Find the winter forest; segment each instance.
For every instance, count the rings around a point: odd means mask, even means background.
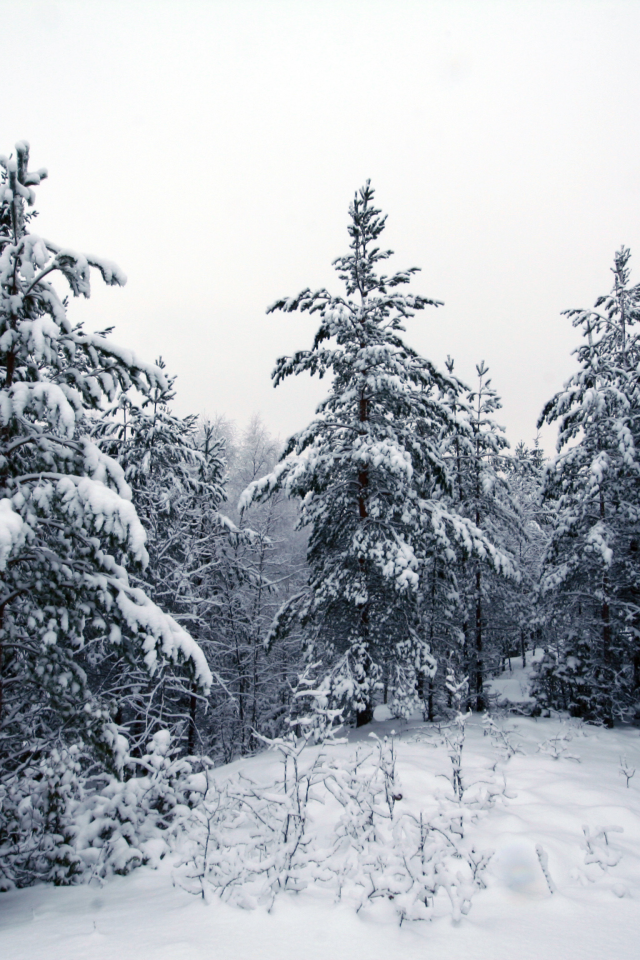
[[[92,333],[67,319],[69,297],[89,297],[92,282],[121,286],[127,279],[115,264],[56,245],[38,235],[34,193],[48,172],[29,167],[29,145],[22,140],[2,164],[0,232],[2,483],[0,506],[0,883],[5,891],[44,880],[63,885],[119,873],[154,859],[151,838],[168,844],[186,816],[207,824],[209,849],[194,854],[189,884],[233,892],[240,905],[274,899],[276,887],[301,889],[304,871],[320,882],[332,874],[348,885],[349,864],[311,863],[303,808],[321,781],[346,808],[342,835],[356,850],[381,844],[377,808],[396,804],[393,741],[376,739],[373,774],[365,764],[329,770],[321,752],[302,773],[301,753],[349,728],[371,725],[376,707],[399,724],[417,716],[443,733],[452,765],[452,803],[463,801],[462,749],[467,718],[478,715],[507,752],[514,749],[493,716],[507,704],[494,682],[517,666],[530,669],[530,690],[516,705],[525,716],[576,718],[606,729],[640,718],[640,387],[640,286],[632,284],[629,249],[621,247],[602,271],[602,294],[593,305],[565,311],[576,337],[575,372],[561,392],[549,398],[538,422],[558,425],[557,455],[547,458],[537,444],[511,447],[500,422],[501,399],[486,357],[478,359],[475,383],[461,382],[452,356],[443,371],[408,346],[414,316],[441,304],[419,292],[418,267],[392,271],[384,241],[385,221],[369,181],[352,198],[334,289],[305,290],[275,301],[266,310],[313,314],[317,328],[311,345],[274,361],[274,386],[304,371],[325,380],[326,395],[303,429],[281,446],[257,416],[242,433],[223,418],[179,417],[171,410],[176,388],[169,357],[150,362],[117,345],[111,329]],[[442,886],[459,916],[486,864],[469,852],[464,884],[447,873],[447,850],[426,854],[429,828],[414,820],[406,843],[415,843],[399,918],[422,919]],[[213,769],[271,747],[285,758],[285,788],[279,802],[243,780],[211,792]],[[251,853],[229,840],[241,815],[270,829]],[[463,830],[449,809],[437,827],[450,844]]]
[[[0,960],[637,960],[640,889],[640,149],[639,3],[632,0],[113,0],[2,0],[0,191]]]

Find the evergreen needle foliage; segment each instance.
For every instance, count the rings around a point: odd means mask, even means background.
[[[372,718],[374,692],[382,678],[401,712],[414,709],[421,680],[434,674],[435,666],[420,610],[420,584],[427,562],[435,553],[447,563],[454,559],[454,544],[466,554],[487,556],[498,570],[509,562],[484,536],[473,521],[448,508],[451,478],[442,447],[442,439],[454,431],[471,431],[454,413],[447,396],[461,388],[454,376],[442,373],[408,346],[401,337],[405,322],[428,306],[438,307],[437,300],[402,291],[417,271],[417,267],[388,275],[377,272],[392,253],[377,246],[387,218],[373,205],[374,192],[369,182],[356,194],[349,211],[350,252],[333,262],[345,287],[345,296],[305,289],[297,297],[278,299],[267,311],[318,313],[320,321],[311,349],[278,359],[272,378],[276,387],[288,376],[303,373],[332,376],[331,391],[308,426],[289,440],[277,469],[249,486],[241,501],[244,506],[283,490],[301,501],[301,525],[309,528],[309,587],[282,607],[273,629],[273,638],[287,633],[296,622],[302,624],[309,657],[324,661],[333,698],[353,710],[360,725]]]
[[[35,187],[46,177],[46,171],[30,172],[28,143],[16,144],[16,157],[0,157],[0,794],[20,776],[43,768],[42,757],[67,755],[71,746],[77,747],[74,761],[121,769],[128,746],[115,722],[118,704],[107,694],[109,671],[104,669],[115,653],[121,672],[134,667],[148,678],[168,669],[183,673],[202,693],[208,691],[212,676],[203,654],[189,634],[130,580],[130,573],[142,573],[149,562],[145,532],[132,503],[132,495],[122,467],[89,438],[90,427],[105,405],[134,386],[143,396],[169,387],[161,369],[114,345],[103,332],[91,334],[70,323],[65,305],[52,281],[62,278],[74,296],[90,296],[90,270],[95,267],[108,285],[123,285],[127,280],[117,266],[105,260],[80,254],[43,239],[30,231]],[[5,812],[0,814],[0,855],[6,828]]]
[[[629,717],[638,710],[640,695],[640,499],[639,495],[640,385],[637,378],[640,361],[640,285],[629,286],[629,250],[624,247],[615,255],[613,291],[597,300],[593,309],[566,311],[574,326],[582,330],[584,341],[576,352],[581,367],[560,392],[547,403],[539,422],[559,422],[558,454],[545,473],[544,495],[553,504],[556,518],[540,587],[547,602],[547,619],[554,642],[539,672],[538,693],[542,701],[588,719],[599,719],[611,726],[615,718]]]

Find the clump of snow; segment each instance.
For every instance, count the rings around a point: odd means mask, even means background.
[[[56,488],[67,514],[93,526],[96,532],[116,537],[119,541],[125,543],[132,556],[145,567],[148,562],[148,555],[146,549],[146,533],[130,500],[123,499],[121,495],[101,482],[87,477],[65,476],[58,481]]]
[[[124,588],[119,591],[116,603],[133,632],[144,631],[147,635],[143,642],[144,659],[151,675],[156,671],[159,652],[168,660],[178,663],[183,659],[192,663],[195,677],[205,692],[209,691],[214,680],[205,656],[197,642],[169,615],[165,613],[138,588]]]
[[[167,756],[171,742],[171,736],[169,731],[165,729],[156,732],[153,736],[149,749],[150,753],[160,756]]]
[[[25,540],[26,532],[26,527],[21,517],[14,511],[12,501],[3,497],[0,501],[0,570],[4,570],[10,555],[15,548],[22,546]]]

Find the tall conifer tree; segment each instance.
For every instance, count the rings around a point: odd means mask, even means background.
[[[242,501],[246,504],[282,488],[302,502],[301,524],[309,528],[310,587],[283,607],[273,629],[274,636],[287,631],[296,619],[303,624],[310,658],[323,658],[333,699],[346,703],[355,713],[358,726],[372,718],[374,692],[383,674],[399,710],[414,705],[420,677],[432,675],[435,667],[419,611],[418,588],[426,559],[437,552],[446,563],[454,554],[452,542],[459,542],[466,553],[489,552],[499,567],[503,560],[472,523],[448,509],[444,498],[451,481],[440,447],[442,437],[455,427],[455,417],[444,398],[456,383],[409,347],[401,337],[405,322],[427,306],[439,306],[438,301],[402,291],[418,268],[387,275],[376,272],[392,252],[376,246],[387,220],[373,204],[374,191],[367,181],[350,206],[350,252],[333,262],[347,291],[343,297],[306,289],[296,297],[277,300],[267,311],[319,313],[320,323],[311,348],[278,360],[272,377],[276,386],[293,373],[332,374],[332,387],[309,426],[290,439],[276,471],[247,488]]]
[[[541,588],[551,603],[550,617],[557,642],[540,669],[539,692],[551,705],[567,707],[578,716],[603,719],[607,724],[638,709],[640,698],[640,385],[637,372],[640,364],[640,285],[630,286],[629,250],[623,247],[615,255],[612,293],[598,298],[593,309],[566,310],[574,326],[582,330],[584,341],[576,351],[580,367],[561,392],[548,401],[539,422],[559,422],[558,454],[547,470],[544,493],[555,504],[556,522],[545,564]]]
[[[468,391],[466,398],[449,393],[448,400],[458,424],[443,444],[453,481],[451,508],[470,520],[499,551],[504,561],[497,569],[492,555],[480,552],[470,561],[463,554],[459,556],[457,575],[459,594],[458,610],[462,643],[457,669],[469,678],[469,701],[478,711],[485,708],[484,683],[486,675],[497,667],[502,649],[502,638],[507,628],[505,612],[509,597],[519,579],[513,545],[523,531],[518,510],[510,491],[506,451],[509,446],[504,430],[492,417],[502,405],[488,375],[488,368],[483,361],[476,366],[478,389]],[[452,373],[454,363],[449,359],[448,368]]]
[[[149,677],[164,664],[181,665],[186,675],[204,691],[212,680],[204,655],[191,636],[130,581],[129,571],[143,571],[148,561],[145,532],[138,518],[122,468],[89,438],[87,422],[122,392],[133,386],[144,394],[169,386],[161,370],[111,343],[104,334],[92,334],[71,323],[52,279],[64,279],[73,295],[89,297],[91,268],[98,269],[107,285],[124,285],[126,278],[113,263],[70,251],[29,232],[34,189],[47,173],[28,171],[29,144],[18,142],[15,157],[0,157],[0,542],[0,779],[11,777],[61,743],[79,743],[95,757],[116,763],[123,758],[123,739],[114,723],[115,705],[104,695],[97,665],[117,650],[138,662]]]

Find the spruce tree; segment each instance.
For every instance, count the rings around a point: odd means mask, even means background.
[[[512,656],[519,652],[522,658],[522,667],[527,667],[527,652],[530,647],[533,651],[541,642],[544,616],[540,605],[539,586],[543,560],[549,541],[553,513],[548,502],[542,502],[542,488],[544,472],[544,457],[537,438],[530,449],[522,441],[517,445],[512,456],[505,459],[504,464],[512,497],[522,524],[510,541],[510,548],[516,559],[521,578],[517,590],[512,591],[508,603],[510,623],[509,641],[505,648],[505,655]]]
[[[505,636],[511,630],[507,611],[509,600],[521,580],[513,546],[523,533],[519,512],[510,489],[507,452],[509,445],[504,429],[492,417],[501,407],[501,401],[488,376],[488,368],[483,361],[476,366],[478,388],[468,392],[466,398],[448,396],[456,415],[457,428],[447,437],[444,445],[453,479],[451,507],[470,520],[499,551],[503,559],[498,567],[493,561],[493,555],[480,552],[470,561],[462,554],[458,562],[459,612],[463,645],[458,670],[469,677],[469,701],[478,711],[485,708],[484,682],[487,675],[499,668]],[[451,373],[454,365],[450,360],[448,366]],[[463,411],[467,420],[460,418]]]
[[[311,348],[278,360],[273,375],[276,387],[288,376],[305,372],[332,378],[331,391],[308,426],[290,439],[278,467],[268,476],[250,485],[241,500],[244,505],[282,489],[301,501],[301,526],[309,528],[309,587],[282,607],[271,634],[284,635],[297,623],[302,624],[309,658],[323,660],[332,697],[354,711],[358,726],[372,719],[375,691],[383,677],[399,711],[415,706],[419,679],[431,676],[435,668],[419,607],[419,586],[427,559],[437,552],[445,564],[453,554],[452,542],[459,543],[467,554],[486,550],[500,567],[503,560],[472,523],[449,510],[444,499],[450,488],[450,476],[440,446],[442,437],[454,428],[454,417],[444,398],[455,382],[408,346],[401,337],[405,322],[427,306],[439,306],[436,300],[402,291],[418,268],[386,275],[376,272],[392,252],[376,246],[387,220],[373,204],[374,192],[369,182],[356,194],[349,211],[350,252],[333,262],[345,287],[345,296],[305,289],[296,297],[278,299],[267,311],[318,313],[320,323]]]
[[[66,305],[51,280],[64,279],[73,296],[89,297],[91,267],[98,270],[108,285],[123,285],[126,278],[114,264],[55,245],[29,231],[35,188],[47,173],[28,171],[29,144],[17,143],[15,158],[0,157],[0,582],[0,780],[15,775],[57,745],[74,742],[101,764],[121,762],[127,747],[115,722],[117,705],[104,695],[100,665],[116,651],[144,666],[147,676],[155,674],[166,664],[182,672],[203,691],[210,686],[211,674],[201,650],[187,632],[151,600],[129,577],[148,563],[145,533],[131,500],[131,489],[119,464],[89,438],[90,425],[108,403],[133,386],[144,395],[169,386],[161,370],[113,344],[104,334],[91,334],[68,320]]]
[[[612,293],[598,298],[593,309],[574,309],[565,312],[585,338],[576,351],[580,367],[561,391],[547,403],[539,422],[558,423],[557,455],[547,469],[543,492],[554,508],[556,518],[542,576],[542,591],[547,600],[549,627],[555,641],[539,671],[538,694],[547,705],[563,707],[584,718],[604,720],[610,726],[616,717],[628,716],[638,709],[640,697],[640,519],[640,387],[637,373],[640,361],[640,285],[630,286],[629,250],[623,247],[615,254]]]
[[[225,495],[223,479],[225,464],[222,441],[213,438],[209,428],[200,424],[196,416],[178,417],[172,411],[175,377],[166,377],[166,386],[154,388],[137,402],[127,394],[120,395],[118,402],[93,424],[92,435],[103,451],[118,461],[132,490],[134,505],[146,532],[149,560],[141,582],[149,596],[191,634],[203,648],[210,637],[212,619],[219,604],[220,572],[225,563],[224,545],[235,529],[219,511]],[[133,748],[139,753],[156,728],[169,729],[176,740],[181,740],[190,755],[203,746],[196,724],[198,698],[203,699],[192,679],[165,667],[150,677],[141,663],[129,662],[125,671],[117,666],[123,651],[114,651],[110,668],[109,695],[118,703],[118,718],[129,732]],[[160,357],[156,365],[164,374],[165,364]]]

